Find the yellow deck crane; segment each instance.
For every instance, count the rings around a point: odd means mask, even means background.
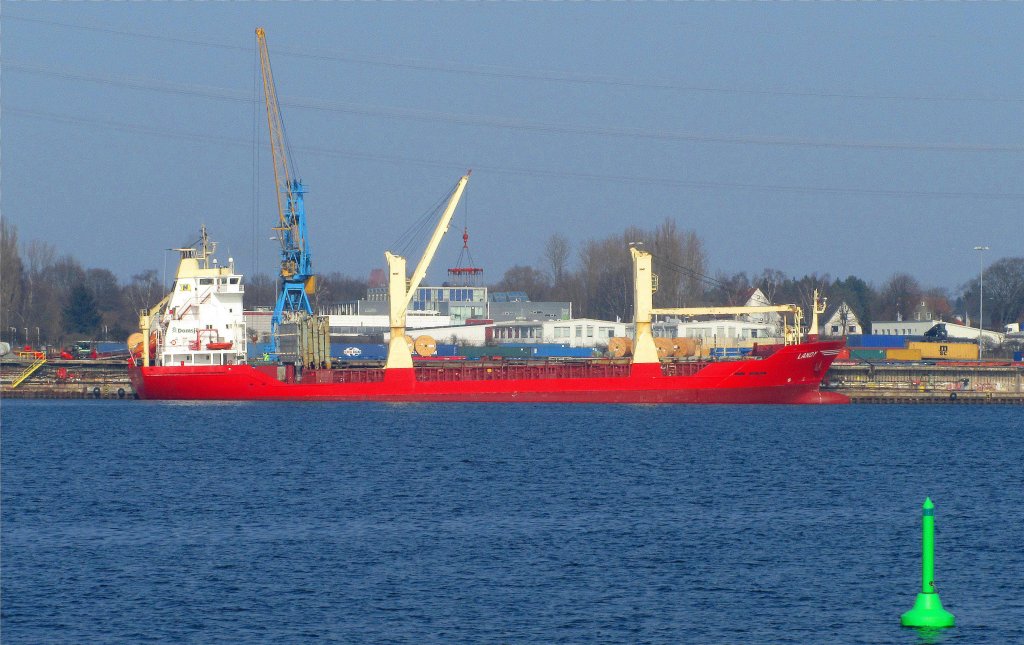
[[[385,255],[389,269],[389,307],[390,337],[385,367],[392,375],[399,369],[411,369],[413,365],[410,349],[405,339],[406,319],[408,307],[421,283],[440,243],[450,224],[452,218],[470,177],[471,170],[459,179],[448,198],[447,203],[419,262],[411,278],[406,277],[406,258],[386,251]]]
[[[652,269],[652,255],[648,252],[630,246],[633,263],[635,318],[635,338],[633,346],[633,364],[660,364],[651,327],[653,315],[670,315],[683,316],[714,315],[718,316],[763,313],[776,313],[789,314],[792,318],[792,325],[783,317],[783,334],[786,345],[801,343],[801,322],[803,318],[803,311],[798,305],[790,304],[755,306],[670,308],[653,308],[653,295],[657,288],[658,280]],[[815,293],[814,311],[818,311],[817,291]]]

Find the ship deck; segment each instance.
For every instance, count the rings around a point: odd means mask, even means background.
[[[627,378],[630,374],[629,362],[587,361],[561,362],[537,362],[511,362],[474,364],[454,363],[419,365],[414,368],[416,382],[424,383],[471,381],[531,380],[603,378]],[[374,383],[384,381],[385,371],[382,367],[344,367],[333,369],[304,369],[297,382],[306,384],[327,383]],[[707,361],[664,363],[662,370],[664,376],[686,376],[694,374],[707,365]],[[272,366],[270,370],[277,370]]]

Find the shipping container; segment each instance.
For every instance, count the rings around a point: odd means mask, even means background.
[[[1019,362],[1024,362],[1024,352],[1020,351],[1014,353],[1014,361]]]
[[[98,354],[103,355],[119,355],[123,354],[127,356],[128,350],[126,342],[117,342],[97,341],[95,344],[95,348]]]
[[[906,347],[906,338],[901,335],[869,335],[851,336],[847,337],[847,342],[848,346],[856,348],[902,348]]]
[[[587,347],[572,347],[568,345],[555,343],[502,343],[500,347],[514,348],[528,352],[528,355],[534,358],[590,358],[595,356],[595,352],[593,348]]]
[[[752,353],[752,348],[740,347],[731,347],[727,348],[723,347],[714,347],[709,349],[709,355],[714,358],[736,358],[746,356]]]
[[[386,359],[387,353],[387,347],[385,344],[365,343],[343,343],[333,342],[331,346],[331,356],[341,361],[368,360],[382,361]]]
[[[952,360],[977,360],[978,356],[978,346],[973,343],[929,342],[911,342],[909,349],[917,349],[921,351],[922,358],[927,359]]]
[[[345,361],[356,361],[360,360],[377,361],[387,360],[387,345],[379,343],[365,343],[341,342],[334,340],[331,347],[331,354],[336,360]],[[457,355],[457,346],[450,344],[437,344],[434,357],[449,357]],[[414,360],[420,358],[414,354]]]
[[[886,359],[893,361],[920,361],[922,358],[922,352],[918,349],[913,349],[891,348],[886,350]]]
[[[886,349],[864,348],[852,348],[850,351],[850,358],[853,360],[884,360],[886,357]]]
[[[596,356],[594,348],[586,347],[573,347],[561,345],[542,344],[537,346],[534,356],[538,358],[592,358]]]
[[[503,358],[531,358],[531,353],[528,348],[524,347],[497,345],[492,346],[463,346],[459,348],[458,354],[472,360],[477,359],[494,357]]]
[[[435,356],[446,357],[458,356],[458,349],[457,345],[451,344],[446,344],[438,343],[436,346],[436,351]]]

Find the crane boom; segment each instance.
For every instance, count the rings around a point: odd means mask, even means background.
[[[447,232],[452,218],[470,177],[472,171],[468,170],[466,174],[459,180],[434,231],[422,256],[409,281],[408,293],[404,304],[407,308],[426,273],[440,243],[442,238]]]
[[[291,183],[291,175],[284,138],[284,130],[269,55],[264,28],[256,28],[256,35],[258,43],[268,126],[273,160],[273,168],[275,180],[277,203],[281,226],[286,222],[285,208],[282,198],[282,193],[288,194]]]
[[[280,290],[271,321],[272,331],[272,351],[276,354],[278,341],[277,329],[286,314],[312,314],[312,306],[308,297],[315,292],[315,276],[312,271],[311,256],[307,234],[304,206],[304,186],[295,176],[289,156],[286,136],[267,46],[265,31],[261,26],[256,31],[271,147],[279,220],[274,229],[281,244]]]
[[[420,284],[443,236],[447,231],[452,218],[470,177],[471,171],[467,171],[466,175],[460,178],[449,197],[445,208],[411,279],[406,279],[406,258],[386,251],[385,255],[389,268],[389,305],[390,339],[385,369],[413,368],[411,355],[405,339],[406,321],[408,306]]]

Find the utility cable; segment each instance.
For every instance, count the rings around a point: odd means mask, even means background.
[[[715,144],[901,151],[958,152],[1024,152],[1024,144],[924,143],[885,141],[830,140],[766,136],[742,136],[674,131],[551,123],[485,115],[463,114],[309,99],[292,99],[279,103],[295,108],[384,118],[447,123],[458,125],[486,127],[553,134],[563,134]],[[174,83],[134,77],[89,73],[15,61],[0,61],[8,70],[147,90],[241,102],[248,102],[250,98],[233,89]]]
[[[992,95],[988,96],[846,92],[822,90],[798,90],[787,88],[769,88],[757,89],[685,84],[661,80],[648,80],[576,73],[563,70],[544,70],[470,64],[391,57],[383,57],[344,51],[317,51],[277,46],[274,54],[315,60],[334,61],[391,68],[508,79],[605,86],[744,96],[776,96],[804,98],[900,101],[915,102],[967,102],[1024,103],[1024,97]],[[174,43],[239,51],[245,51],[245,47],[220,41],[195,39],[89,24],[76,23],[14,15],[7,11],[4,19]]]
[[[747,190],[779,193],[848,195],[853,196],[876,196],[898,198],[976,199],[989,200],[1023,200],[1024,193],[998,193],[975,191],[938,191],[860,188],[796,185],[779,185],[673,179],[648,176],[634,176],[538,169],[521,167],[497,166],[462,161],[452,162],[391,155],[371,154],[313,146],[296,146],[295,149],[305,153],[364,161],[415,165],[427,167],[464,170],[469,165],[479,172],[540,178],[622,183],[681,188],[693,188],[715,190]],[[70,116],[5,106],[4,114],[37,118],[78,125],[91,125],[113,130],[156,136],[202,143],[235,146],[249,146],[249,141],[224,136],[174,131],[124,123]]]
[[[260,78],[260,64],[258,47],[254,50],[253,81],[252,142],[252,221],[251,228],[252,253],[253,263],[252,272],[254,276],[259,266],[259,253],[260,245],[258,236],[260,213],[260,186],[259,177],[260,155],[258,97]]]

